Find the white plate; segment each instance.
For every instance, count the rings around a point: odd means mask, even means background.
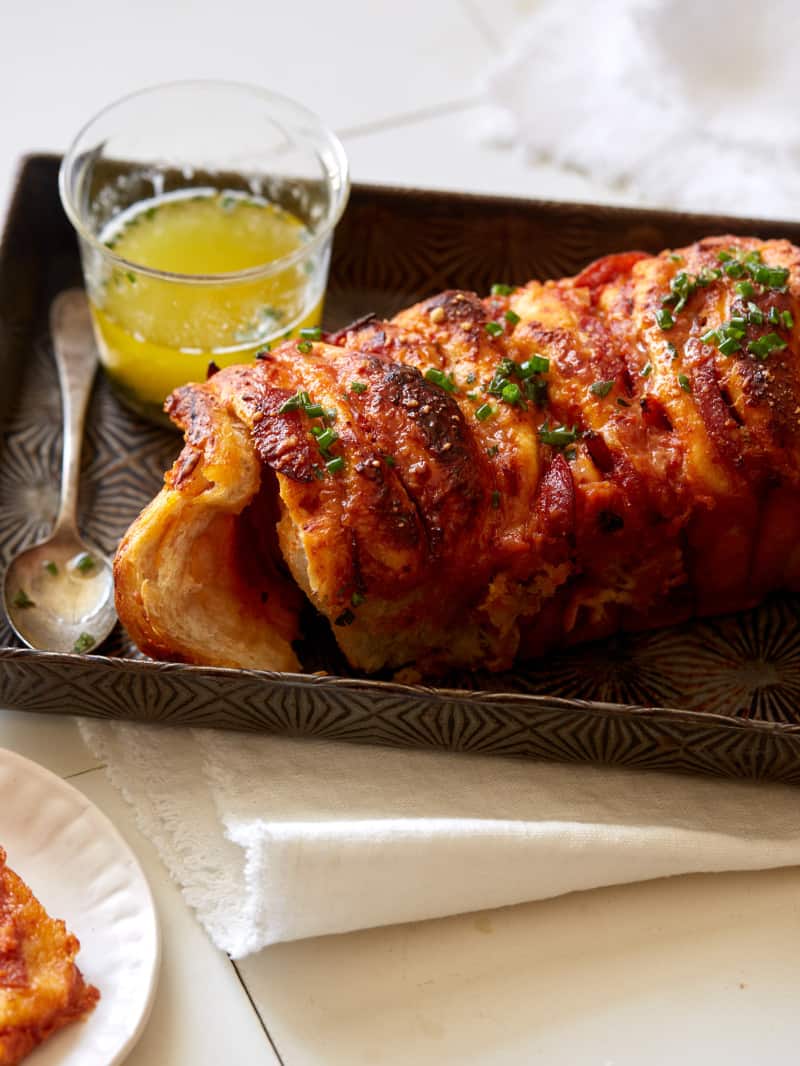
[[[65,1028],[47,1041],[25,1061],[32,1066],[112,1066],[122,1062],[132,1048],[146,1023],[154,994],[160,956],[160,940],[153,899],[141,867],[125,841],[104,814],[76,789],[40,766],[8,750],[0,749],[0,844],[6,849],[8,865],[24,879],[52,917],[63,919],[82,944],[76,961],[86,980],[100,988],[101,999],[87,1019]]]

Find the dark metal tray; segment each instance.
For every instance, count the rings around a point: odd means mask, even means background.
[[[628,765],[800,782],[800,599],[775,598],[756,611],[590,645],[525,665],[510,675],[460,675],[433,689],[347,675],[324,628],[313,621],[315,653],[304,660],[310,669],[328,668],[328,676],[286,675],[158,663],[141,658],[119,628],[98,656],[43,654],[19,647],[3,620],[0,624],[0,706],[16,709],[280,732],[344,740]],[[800,225],[566,204],[356,186],[336,236],[325,325],[335,328],[371,310],[385,315],[448,285],[486,291],[493,281],[564,276],[606,253],[635,248],[655,251],[715,233],[738,232],[800,239]],[[0,567],[18,548],[46,532],[54,515],[60,458],[60,401],[47,333],[47,306],[60,289],[81,283],[76,243],[57,198],[57,157],[33,156],[23,162],[0,252]],[[109,551],[158,487],[181,442],[177,436],[143,423],[120,408],[100,376],[94,390],[84,448],[81,509],[86,536]]]

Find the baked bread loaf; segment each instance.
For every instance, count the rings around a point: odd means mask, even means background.
[[[800,589],[800,365],[798,358],[800,251],[788,242],[724,236],[653,256],[635,252],[603,258],[572,279],[496,287],[485,300],[470,292],[446,291],[383,322],[370,318],[337,334],[303,337],[174,392],[166,408],[187,439],[158,496],[132,525],[117,552],[115,567],[118,612],[134,641],[149,655],[188,662],[282,670],[299,669],[294,649],[303,594],[325,616],[352,667],[369,672],[411,667],[425,676],[456,667],[498,669],[556,646],[753,606],[774,588]]]

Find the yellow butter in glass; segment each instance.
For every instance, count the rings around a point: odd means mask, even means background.
[[[94,288],[91,300],[104,367],[128,404],[152,417],[159,411],[167,395],[182,382],[204,379],[210,361],[220,366],[247,361],[268,344],[320,323],[321,299],[308,259],[290,257],[307,243],[311,235],[302,221],[284,208],[257,197],[211,189],[186,189],[135,204],[113,219],[99,236],[104,245],[123,260],[161,273],[157,274],[110,264],[102,285]],[[289,261],[276,272],[266,273],[258,269],[289,256]]]

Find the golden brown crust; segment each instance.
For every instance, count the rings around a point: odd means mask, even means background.
[[[486,298],[450,290],[411,307],[387,323],[371,318],[313,344],[286,343],[253,365],[222,370],[207,383],[179,390],[172,409],[189,429],[186,449],[171,475],[172,492],[205,494],[204,469],[215,462],[204,412],[209,403],[242,428],[230,450],[246,452],[276,479],[279,549],[297,583],[329,621],[352,665],[368,670],[414,664],[423,674],[455,666],[507,667],[517,653],[535,654],[551,646],[752,605],[774,587],[800,588],[800,368],[798,362],[800,251],[788,242],[723,236],[655,256],[634,252],[606,257],[573,278],[526,285]],[[147,524],[138,520],[117,560],[121,618],[138,633],[137,591],[122,573],[126,557]],[[302,393],[327,413],[323,418],[283,406]],[[332,452],[322,454],[312,431],[328,426],[338,435]],[[169,632],[145,646],[169,655]],[[342,456],[343,468],[331,475],[324,465],[331,456]],[[210,661],[200,638],[190,661]]]
[[[59,1029],[83,1017],[93,1009],[100,995],[97,989],[85,982],[74,961],[80,947],[76,937],[67,932],[64,922],[50,918],[27,886],[6,864],[6,852],[0,846],[0,1066],[15,1066],[32,1050]]]

